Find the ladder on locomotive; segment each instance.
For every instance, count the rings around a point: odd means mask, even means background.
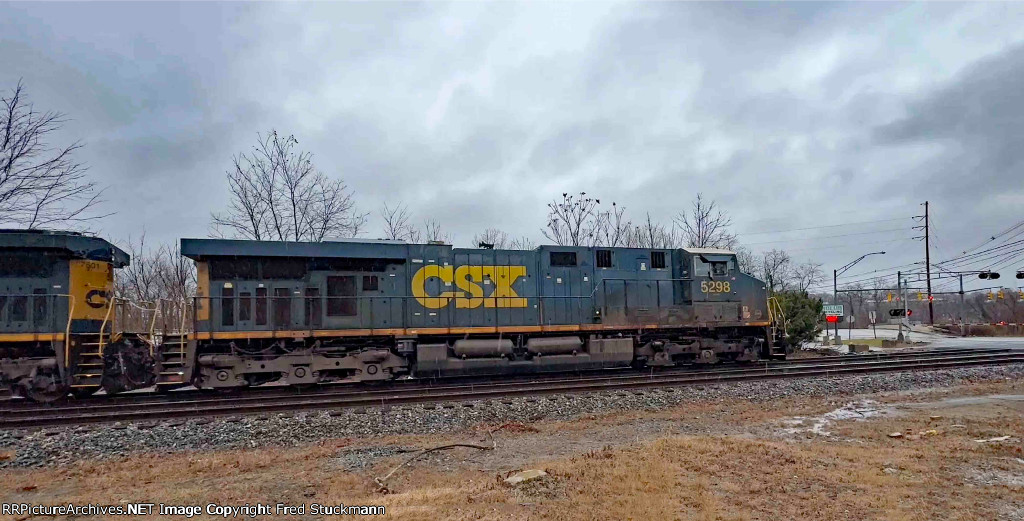
[[[156,385],[158,390],[166,390],[190,384],[191,369],[189,362],[189,335],[186,328],[188,311],[188,306],[186,302],[176,302],[161,300],[161,307],[166,302],[181,307],[178,314],[180,318],[175,332],[168,331],[165,323],[164,332],[155,357],[157,365],[157,372]],[[165,311],[164,315],[165,319],[167,315]]]
[[[772,358],[784,358],[787,354],[787,349],[786,342],[788,333],[786,317],[781,305],[776,297],[770,297],[768,300],[768,309],[770,322],[771,348],[770,354]]]
[[[107,311],[99,331],[94,332],[76,333],[72,338],[68,338],[66,342],[75,352],[71,383],[70,388],[84,391],[94,391],[99,389],[102,384],[104,372],[104,347],[112,341],[113,331],[113,322],[109,319],[115,306],[112,304],[107,307]]]

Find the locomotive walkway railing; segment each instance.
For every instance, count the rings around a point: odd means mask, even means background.
[[[355,329],[366,330],[392,330],[396,329],[427,330],[434,328],[462,329],[486,327],[543,326],[554,328],[576,324],[590,324],[620,327],[647,327],[669,317],[675,319],[686,316],[682,305],[661,301],[666,295],[660,287],[663,283],[675,283],[683,280],[642,280],[649,284],[635,297],[630,296],[628,285],[605,291],[599,299],[596,289],[589,295],[564,295],[477,297],[465,296],[461,291],[432,296],[393,295],[383,296],[346,296],[296,295],[296,288],[286,288],[290,294],[235,295],[192,298],[193,305],[207,321],[193,325],[196,332],[302,331]]]

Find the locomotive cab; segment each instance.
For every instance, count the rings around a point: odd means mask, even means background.
[[[52,401],[70,393],[87,394],[98,390],[110,381],[104,355],[122,347],[113,343],[115,314],[114,297],[114,271],[127,265],[130,259],[125,252],[102,239],[71,232],[36,230],[0,230],[0,385],[36,401]]]

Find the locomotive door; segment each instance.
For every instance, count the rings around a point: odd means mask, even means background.
[[[542,283],[542,316],[544,325],[579,324],[592,322],[589,318],[593,312],[593,275],[589,262],[585,266],[581,266],[576,252],[549,251],[546,259],[541,260],[547,264]]]

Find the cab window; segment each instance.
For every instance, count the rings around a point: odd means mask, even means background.
[[[728,276],[733,261],[713,261],[705,262],[698,256],[694,256],[694,276],[699,277],[721,277]]]

